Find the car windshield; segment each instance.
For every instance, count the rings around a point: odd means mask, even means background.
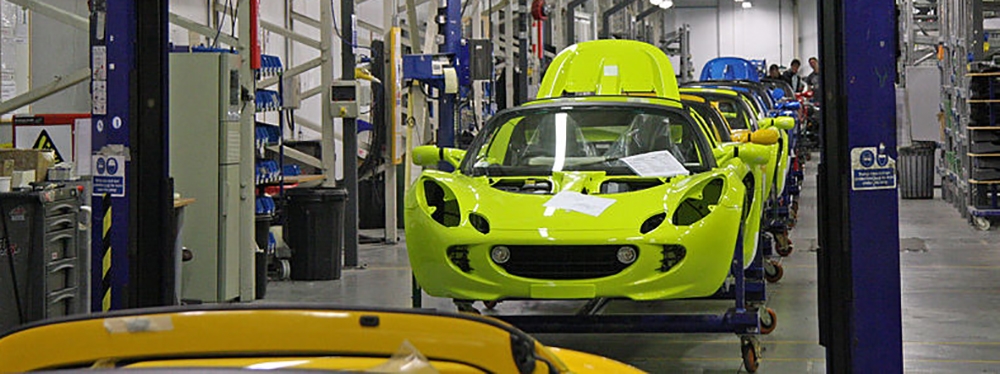
[[[719,137],[719,141],[724,143],[733,141],[731,139],[730,130],[725,121],[726,121],[720,114],[721,112],[708,105],[702,104],[692,104],[691,107],[708,122]]]
[[[706,141],[691,119],[677,109],[668,107],[627,103],[604,104],[586,103],[573,103],[565,105],[527,106],[500,114],[491,119],[470,146],[461,168],[463,174],[476,176],[548,175],[558,171],[602,171],[612,175],[637,175],[622,158],[665,151],[692,173],[704,172],[715,164]]]

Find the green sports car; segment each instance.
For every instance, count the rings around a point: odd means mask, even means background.
[[[713,143],[706,134],[706,124],[695,119],[693,110],[681,103],[671,65],[663,53],[649,44],[612,39],[577,44],[558,55],[542,83],[542,98],[556,91],[560,95],[496,114],[484,127],[467,151],[426,146],[412,150],[412,162],[429,167],[445,160],[456,167],[454,173],[427,169],[408,191],[405,203],[406,239],[411,265],[418,282],[429,295],[465,300],[538,299],[588,299],[598,297],[622,297],[637,300],[669,299],[707,296],[716,292],[726,280],[742,233],[742,255],[746,264],[755,256],[757,231],[743,224],[763,199],[751,168],[767,164],[772,153],[769,146],[747,143]]]

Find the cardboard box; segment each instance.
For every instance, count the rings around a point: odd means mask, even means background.
[[[1,169],[5,173],[9,171],[27,171],[31,170],[35,171],[35,181],[40,182],[45,181],[48,169],[55,164],[55,160],[54,153],[49,150],[21,149],[0,149],[0,165],[6,166],[10,164],[6,161],[13,161],[13,170],[7,170],[7,166]]]

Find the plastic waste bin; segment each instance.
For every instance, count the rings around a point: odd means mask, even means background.
[[[287,205],[284,232],[285,240],[292,251],[291,262],[291,280],[328,280],[339,279],[341,275],[343,242],[344,213],[347,194],[345,190],[333,188],[315,188],[311,189],[294,189],[286,190]]]
[[[935,144],[931,142],[914,142],[912,146],[899,148],[899,188],[900,196],[904,199],[929,199],[933,198]]]
[[[257,247],[255,254],[255,299],[264,299],[266,292],[268,279],[267,275],[268,263],[268,235],[272,220],[271,215],[257,215],[255,219],[255,240]]]

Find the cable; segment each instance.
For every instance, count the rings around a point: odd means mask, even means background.
[[[223,10],[222,17],[217,22],[217,29],[211,47],[214,48],[218,45],[219,37],[220,36],[223,23],[222,19],[227,15],[231,5],[230,0],[226,0],[226,2]]]
[[[349,46],[353,48],[366,49],[370,51],[373,50],[369,47],[352,44],[353,40],[351,41],[346,40],[340,33],[340,29],[337,23],[337,18],[336,13],[334,9],[334,0],[330,0],[331,14],[332,19],[335,33],[345,46]]]
[[[26,319],[20,293],[20,288],[18,284],[18,279],[14,261],[14,253],[11,249],[9,232],[7,220],[7,215],[3,214],[0,218],[2,222],[3,228],[2,249],[6,254],[9,269],[11,277],[16,309],[17,310],[19,319],[18,324],[25,323]],[[2,202],[0,202],[0,212],[7,212],[3,207]]]

